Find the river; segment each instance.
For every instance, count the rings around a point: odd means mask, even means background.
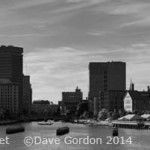
[[[17,124],[25,127],[25,132],[14,134],[7,135],[5,134],[6,128],[9,126],[0,126],[0,150],[55,150],[149,150],[150,148],[150,130],[123,129],[121,127],[119,130],[119,137],[113,138],[112,137],[112,129],[111,127],[103,126],[88,126],[80,124],[76,124],[66,123],[57,122],[52,125],[48,126],[42,125],[41,126],[36,123],[37,122],[33,122],[31,123]],[[58,127],[62,127],[63,126],[68,126],[70,129],[70,133],[67,134],[62,136],[56,136],[56,130]],[[27,137],[33,138],[33,140],[27,140],[26,136]],[[26,139],[27,144],[24,144],[24,143]],[[32,146],[29,142],[33,142]],[[15,125],[10,125],[13,126]],[[6,140],[7,137],[7,142]],[[96,142],[97,139],[97,144]]]

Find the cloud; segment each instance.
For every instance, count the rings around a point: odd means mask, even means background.
[[[11,10],[18,9],[20,9],[30,7],[41,5],[49,4],[54,2],[58,0],[41,0],[43,1],[39,0],[27,0],[25,1],[21,1],[17,2],[16,0],[16,2],[13,6],[12,4]]]
[[[139,48],[146,47],[150,47],[148,44],[142,43],[136,43],[138,44],[133,44],[132,47]]]
[[[74,90],[74,89],[77,85],[83,89],[83,88],[87,90],[85,86],[86,82],[82,82],[86,80],[87,80],[88,77],[86,73],[86,67],[83,69],[84,64],[81,55],[82,55],[82,51],[77,51],[71,48],[63,47],[62,48],[54,49],[38,49],[34,52],[31,52],[25,55],[24,61],[27,66],[28,66],[27,73],[32,75],[31,76],[31,81],[33,85],[34,91],[34,97],[36,98],[40,98],[44,97],[48,99],[62,100],[61,99],[61,92],[67,90]],[[42,88],[45,87],[47,88]]]
[[[29,38],[38,37],[49,36],[51,35],[39,34],[34,34],[30,33],[32,34],[17,34],[7,35],[1,34],[0,37],[13,38]]]
[[[108,1],[109,0],[65,0],[67,1],[63,1],[65,2],[60,5],[63,7],[60,7],[57,9],[50,12],[51,13],[64,13],[74,11],[74,12],[78,10],[82,11],[82,9],[86,9],[86,8],[94,6]]]
[[[42,98],[44,97],[47,99],[53,99],[56,103],[56,101],[61,100],[61,92],[64,91],[74,91],[75,87],[79,86],[84,93],[84,97],[86,97],[88,93],[88,66],[89,62],[102,60],[100,61],[108,61],[109,59],[108,60],[106,56],[107,54],[107,50],[95,51],[95,52],[76,49],[68,47],[61,47],[53,49],[51,48],[47,48],[37,49],[32,52],[28,52],[24,57],[24,73],[26,74],[30,74],[31,76],[31,80],[32,86],[34,90],[33,95],[34,93],[34,99]]]
[[[98,6],[93,8],[92,10],[96,12],[101,14],[103,12],[109,15],[113,15],[118,16],[118,18],[120,21],[122,16],[124,20],[123,22],[120,26],[121,28],[125,27],[129,27],[134,25],[141,26],[149,26],[150,22],[150,15],[149,17],[150,11],[150,2],[142,1],[135,0],[137,1],[132,0],[128,1],[129,0],[122,0],[118,1],[110,1],[107,3],[101,6],[102,5],[98,5]]]
[[[150,47],[149,43],[150,35],[149,24],[150,26],[150,3],[143,0],[64,0],[14,0],[12,1],[6,0],[4,1],[0,1],[0,18],[1,22],[0,27],[0,39],[2,44],[21,46],[25,48],[24,62],[27,66],[27,70],[26,73],[31,75],[31,78],[33,86],[33,97],[37,99],[43,97],[47,99],[61,100],[61,91],[73,91],[77,85],[83,90],[86,96],[88,92],[88,63],[94,61],[100,62],[103,61],[123,61],[127,62],[127,81],[130,81],[130,77],[133,77],[138,84],[137,88],[144,85],[145,86],[149,80],[150,73],[147,66],[150,64],[150,53],[149,51]]]
[[[86,97],[88,93],[88,83],[89,85],[88,76],[88,66],[89,62],[106,62],[111,60],[116,61],[123,61],[127,62],[127,86],[132,78],[136,84],[136,88],[140,89],[145,87],[148,83],[142,78],[145,73],[145,78],[148,82],[148,80],[150,73],[147,68],[150,62],[150,58],[149,45],[145,45],[140,43],[139,44],[135,44],[130,47],[123,49],[116,49],[112,50],[108,49],[101,49],[93,51],[73,48],[69,47],[61,47],[53,49],[51,48],[47,48],[37,49],[32,52],[27,53],[24,58],[24,64],[27,65],[27,71],[24,70],[24,72],[31,75],[31,81],[34,91],[34,99],[39,99],[43,98],[55,101],[61,100],[61,92],[66,91],[74,91],[75,87],[79,86],[84,93],[84,97]],[[137,50],[137,47],[141,48]],[[146,68],[143,67],[146,66]]]
[[[145,27],[150,25],[150,18],[145,16],[145,17],[142,18],[135,21],[128,22],[121,25],[120,28],[128,27],[133,26],[139,26],[144,27],[145,25]]]
[[[77,3],[81,2],[81,0],[67,0],[67,3]]]
[[[146,7],[146,9],[150,7],[146,4],[144,3],[137,3],[133,2],[135,3],[129,2],[129,3],[117,5],[115,7],[115,5],[109,9],[111,10],[107,12],[111,13],[109,14],[120,15],[130,15],[128,14],[134,15],[138,15],[136,14],[142,12]]]
[[[86,34],[90,35],[95,36],[102,36],[106,34],[106,32],[89,32]]]
[[[67,3],[89,3],[94,4],[106,2],[109,0],[66,0]]]

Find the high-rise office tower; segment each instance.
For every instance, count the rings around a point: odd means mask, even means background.
[[[8,78],[13,82],[20,83],[21,79],[22,81],[23,67],[23,57],[22,52],[23,54],[23,48],[11,46],[1,46],[0,49],[0,78]]]
[[[99,98],[101,92],[114,91],[125,91],[126,87],[126,63],[124,62],[115,62],[111,61],[113,62],[90,62],[89,67],[89,100],[93,101],[95,97],[98,98]]]
[[[98,96],[100,91],[118,90],[125,90],[126,88],[126,66],[125,62],[91,62],[89,65],[89,97],[92,99]]]
[[[0,79],[8,79],[13,83],[18,85],[19,87],[19,111],[21,114],[22,108],[22,104],[23,88],[23,48],[19,47],[9,46],[1,46],[0,49]]]

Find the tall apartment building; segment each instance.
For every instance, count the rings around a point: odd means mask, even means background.
[[[23,78],[23,112],[26,113],[30,113],[32,105],[32,90],[30,82],[30,76],[24,75]]]
[[[124,62],[115,62],[111,61],[113,62],[91,62],[89,65],[89,96],[90,110],[93,111],[94,107],[94,98],[100,98],[101,92],[116,91],[125,91],[126,87],[126,63]],[[102,101],[99,100],[99,102],[101,106],[108,97]],[[106,102],[105,105],[107,105]],[[102,105],[101,107],[103,107]],[[111,94],[112,96],[112,93]]]
[[[18,89],[19,99],[18,103],[19,107],[19,113],[23,112],[22,111],[22,104],[23,88],[23,48],[19,47],[9,46],[1,46],[0,49],[0,79],[9,79],[13,84],[17,84],[19,88]]]

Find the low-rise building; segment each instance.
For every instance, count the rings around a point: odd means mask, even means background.
[[[36,100],[38,101],[34,101],[32,105],[32,112],[40,115],[55,115],[57,112],[59,108],[60,107],[56,104],[54,104],[50,102],[47,100]]]
[[[77,107],[80,102],[81,102],[83,98],[83,94],[79,88],[77,87],[75,90],[75,92],[62,92],[62,105],[61,103],[62,107],[64,113],[71,112],[73,113],[76,112]]]
[[[124,99],[124,109],[126,112],[141,111],[149,111],[150,109],[150,92],[148,91],[127,91],[125,96]]]

